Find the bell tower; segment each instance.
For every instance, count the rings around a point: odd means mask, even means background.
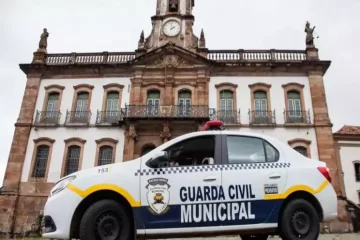
[[[195,0],[157,0],[156,10],[156,14],[151,17],[152,23],[152,31],[145,39],[143,31],[141,34],[138,46],[138,51],[142,52],[146,52],[162,46],[170,42],[174,43],[179,46],[191,51],[197,52],[196,51],[199,46],[199,39],[193,32],[194,17],[192,14],[193,8],[195,4]],[[201,47],[205,47],[204,45],[200,43]]]

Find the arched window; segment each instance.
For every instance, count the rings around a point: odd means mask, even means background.
[[[66,164],[64,174],[64,176],[66,176],[79,170],[79,163],[80,159],[81,147],[76,145],[72,145],[68,147],[66,160]]]
[[[160,96],[160,92],[157,90],[152,90],[147,93],[147,115],[151,115],[149,116],[155,115],[155,116],[159,114]]]
[[[288,104],[288,115],[289,119],[287,119],[291,122],[302,122],[302,108],[301,104],[300,93],[296,91],[289,91],[287,92]]]
[[[98,166],[110,164],[113,162],[113,147],[106,145],[105,146],[101,146],[99,149],[98,164]]]
[[[180,90],[178,94],[178,114],[181,116],[190,116],[191,114],[191,91],[187,90]]]
[[[268,105],[267,98],[267,93],[263,91],[257,91],[255,92],[254,93],[254,103],[255,119],[254,119],[256,123],[268,123],[268,112],[267,103]]]
[[[142,156],[146,154],[156,148],[154,145],[148,145],[144,147],[143,147],[141,152],[141,156]]]
[[[172,12],[178,12],[179,8],[179,0],[169,0],[168,8],[168,12],[174,13]]]
[[[220,92],[220,115],[219,113],[220,120],[224,122],[225,123],[234,123],[234,101],[233,92],[230,90],[223,90],[221,91]]]
[[[50,147],[47,145],[41,145],[37,147],[36,150],[35,160],[31,177],[34,178],[44,178],[46,174],[46,171],[49,157],[49,153]]]
[[[298,152],[307,157],[308,157],[307,151],[308,152],[307,148],[306,148],[302,146],[296,146],[298,147],[294,147],[294,150],[298,151]]]
[[[88,109],[89,97],[89,93],[87,92],[80,92],[77,94],[76,101],[75,111],[74,115],[73,120],[72,122],[79,123],[87,123],[88,121]]]

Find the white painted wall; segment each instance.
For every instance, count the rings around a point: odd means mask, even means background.
[[[57,182],[60,178],[62,164],[65,151],[65,144],[64,140],[73,137],[78,137],[86,140],[84,147],[82,165],[82,169],[94,167],[96,155],[96,140],[103,138],[112,138],[119,141],[116,147],[115,162],[120,162],[123,160],[124,130],[121,128],[97,128],[93,127],[89,128],[70,128],[61,127],[57,128],[52,128],[46,129],[42,128],[32,129],[30,135],[29,141],[28,143],[21,181],[26,182],[30,174],[31,161],[34,149],[34,141],[32,140],[42,137],[47,137],[55,140],[52,151],[51,160],[47,182]]]
[[[356,182],[355,174],[354,161],[360,161],[360,146],[359,148],[360,141],[355,142],[353,141],[339,141],[340,149],[340,157],[342,168],[344,175],[344,182],[346,194],[347,198],[354,202],[358,204],[360,204],[359,195],[358,191],[360,191],[360,182]],[[353,146],[349,146],[349,144],[358,144]],[[348,144],[345,146],[341,144],[343,144]]]
[[[61,113],[60,124],[62,124],[65,122],[66,114],[66,110],[71,111],[72,102],[73,100],[74,90],[73,86],[80,84],[86,84],[93,85],[92,96],[91,98],[90,109],[92,113],[90,124],[95,124],[97,112],[97,110],[101,111],[103,100],[104,90],[103,86],[112,83],[116,83],[124,85],[123,91],[122,92],[121,107],[125,107],[125,103],[129,105],[130,91],[130,78],[83,78],[81,79],[42,79],[41,81],[40,88],[35,110],[35,115],[37,110],[41,111],[43,104],[45,96],[45,87],[51,85],[56,84],[66,87],[64,88],[60,108]]]
[[[313,115],[311,98],[308,77],[304,76],[242,76],[237,76],[235,77],[211,77],[209,85],[209,107],[217,109],[217,93],[215,85],[225,82],[233,83],[238,85],[237,90],[237,107],[236,111],[240,109],[240,120],[242,124],[249,124],[249,117],[248,112],[251,107],[251,91],[248,85],[256,83],[262,83],[271,84],[270,93],[271,107],[272,112],[275,108],[276,118],[276,122],[279,124],[284,124],[284,118],[285,102],[283,85],[291,82],[303,84],[304,86],[303,92],[304,94],[305,107],[306,111],[310,109],[311,120],[313,123]]]
[[[296,138],[300,138],[311,141],[310,148],[311,159],[317,159],[318,161],[318,151],[316,139],[315,130],[312,128],[301,128],[297,129],[291,128],[260,128],[256,127],[252,128],[247,128],[243,127],[239,128],[231,127],[232,128],[227,127],[228,130],[232,130],[236,131],[256,133],[268,135],[277,139],[284,142],[284,143],[288,144],[288,141]]]

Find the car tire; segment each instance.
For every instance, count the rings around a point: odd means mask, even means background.
[[[115,201],[113,200],[101,200],[96,202],[89,207],[84,214],[81,220],[79,232],[80,238],[82,240],[100,240],[104,239],[119,240],[131,240],[132,236],[131,221],[124,208]]]
[[[240,235],[241,239],[244,240],[266,240],[268,239],[268,235],[260,234],[257,234],[253,235]]]
[[[320,232],[320,222],[318,214],[316,210],[311,203],[303,199],[294,199],[289,202],[286,206],[280,218],[279,226],[280,228],[280,235],[282,239],[307,240],[317,240],[319,236]]]

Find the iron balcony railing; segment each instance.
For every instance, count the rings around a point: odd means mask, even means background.
[[[89,124],[90,122],[91,114],[92,116],[91,111],[67,111],[66,113],[66,117],[65,124]]]
[[[192,105],[188,106],[184,105],[167,105],[163,106],[151,105],[126,105],[124,118],[176,118],[185,119],[200,118],[204,118],[209,119],[211,114],[211,109],[206,105]]]
[[[292,110],[288,111],[284,110],[284,120],[286,124],[298,123],[307,124],[311,124],[311,122],[310,111],[294,111]]]
[[[43,125],[58,125],[60,120],[61,114],[61,112],[59,111],[36,111],[35,119],[34,120],[34,124]]]
[[[120,121],[123,121],[123,117],[125,116],[126,110],[124,109],[120,109],[120,110],[102,111],[97,111],[96,124],[116,124]]]
[[[275,110],[273,111],[265,111],[257,110],[253,111],[249,110],[249,123],[252,124],[259,124],[268,125],[272,125],[276,124],[276,119]]]
[[[218,120],[222,121],[225,124],[240,124],[240,110],[218,110],[217,112],[216,110],[216,115],[215,119]]]

